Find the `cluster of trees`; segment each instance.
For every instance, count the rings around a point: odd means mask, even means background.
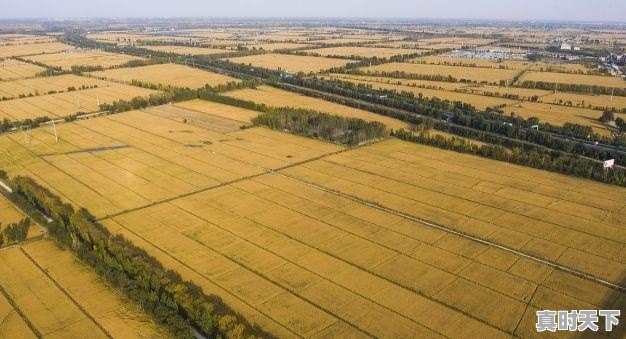
[[[622,88],[609,87],[596,85],[578,84],[568,84],[539,81],[532,81],[526,80],[519,84],[520,87],[536,89],[550,90],[554,90],[557,88],[561,91],[596,94],[605,95],[626,96],[626,89]]]
[[[474,155],[536,168],[580,177],[611,184],[626,186],[626,171],[618,167],[607,171],[602,168],[602,164],[592,160],[552,150],[533,147],[529,149],[517,148],[508,149],[502,146],[488,144],[478,145],[464,139],[456,137],[449,138],[439,135],[432,136],[424,133],[415,133],[401,129],[391,134],[403,140]]]
[[[0,122],[0,133],[8,132],[16,129],[22,127],[30,129],[39,127],[43,123],[50,121],[50,118],[46,116],[42,117],[38,117],[31,120],[30,118],[17,121],[13,121],[6,118],[3,118],[2,122]]]
[[[0,246],[20,242],[26,239],[29,229],[31,225],[31,219],[27,217],[18,222],[9,224],[3,227],[0,222],[0,227],[2,230],[0,233]]]
[[[310,110],[285,107],[280,108],[270,108],[268,112],[261,114],[253,119],[253,124],[264,125],[273,129],[287,131],[292,133],[309,137],[321,139],[335,143],[344,144],[350,146],[360,145],[386,137],[386,130],[385,125],[379,122],[370,122],[360,119],[343,117]]]
[[[18,176],[9,182],[14,192],[8,197],[36,217],[40,211],[53,220],[46,223],[50,235],[62,246],[69,248],[84,262],[95,269],[108,283],[137,303],[158,322],[171,330],[172,334],[178,338],[194,338],[195,331],[208,338],[247,338],[259,336],[264,337],[269,335],[253,327],[216,297],[205,295],[200,287],[182,279],[180,275],[173,271],[167,270],[155,259],[120,235],[113,235],[103,226],[85,209],[76,210],[69,204],[63,203],[60,198],[30,178]]]

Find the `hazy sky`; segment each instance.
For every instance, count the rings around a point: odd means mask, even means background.
[[[0,18],[24,18],[43,17],[47,18],[72,17],[148,17],[159,16],[163,17],[178,16],[209,17],[348,17],[433,18],[501,19],[506,20],[566,20],[589,21],[626,21],[626,0],[256,0],[99,0],[0,0]]]

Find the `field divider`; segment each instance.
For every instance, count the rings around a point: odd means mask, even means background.
[[[41,266],[32,257],[23,247],[19,246],[20,251],[50,280],[78,309],[100,329],[109,339],[115,339],[90,313],[86,311],[68,291],[56,280]],[[79,264],[84,265],[82,262]]]
[[[582,272],[557,263],[534,256],[506,246],[502,245],[462,232],[415,217],[393,209],[350,195],[331,189],[326,188],[313,183],[308,182],[304,180],[290,176],[280,172],[272,171],[272,173],[304,184],[317,189],[337,195],[379,210],[435,228],[488,246],[494,247],[549,266],[556,269],[570,273],[577,276],[626,293],[626,286],[619,285],[597,277],[593,275]]]

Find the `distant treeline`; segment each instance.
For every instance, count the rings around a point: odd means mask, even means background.
[[[34,218],[39,218],[43,224],[47,225],[48,232],[59,245],[71,249],[73,253],[85,263],[90,266],[110,284],[138,304],[159,323],[167,327],[176,338],[195,338],[197,333],[208,338],[239,338],[270,337],[258,328],[253,327],[226,305],[216,296],[206,296],[200,287],[188,281],[184,281],[178,273],[165,269],[159,261],[120,235],[113,235],[85,209],[76,210],[69,204],[62,202],[60,198],[28,177],[18,176],[8,182],[14,192],[7,196]],[[52,222],[45,222],[41,213],[51,218]]]
[[[424,133],[415,133],[401,129],[392,133],[392,135],[406,141],[412,142],[479,156],[496,160],[504,161],[524,166],[566,174],[610,184],[626,186],[626,171],[622,168],[617,167],[610,170],[604,170],[601,164],[595,161],[547,149],[534,148],[529,150],[517,148],[508,149],[502,146],[489,144],[477,145],[467,140],[456,137],[446,137],[439,135],[432,136]]]
[[[586,93],[604,95],[626,96],[626,88],[609,87],[596,85],[574,84],[567,84],[550,82],[536,81],[531,81],[527,80],[522,82],[517,86],[525,88],[549,90],[554,90],[556,89],[560,91],[582,93]],[[623,86],[626,87],[626,81]]]
[[[26,239],[31,223],[31,219],[27,217],[15,223],[11,223],[4,226],[0,223],[2,230],[0,233],[0,246],[3,246],[15,243],[20,242]]]
[[[263,113],[252,120],[254,124],[264,125],[272,129],[285,131],[304,136],[321,139],[335,143],[343,144],[351,146],[361,145],[376,140],[384,138],[386,134],[386,130],[385,125],[379,122],[370,122],[360,119],[343,117],[310,110],[285,107],[279,108],[270,108],[269,112]]]

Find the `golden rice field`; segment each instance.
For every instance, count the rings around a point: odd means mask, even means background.
[[[626,88],[626,81],[618,77],[593,75],[544,72],[526,72],[519,80],[520,83],[527,81],[539,81],[562,84],[578,84],[594,86],[594,85],[607,87]]]
[[[234,106],[225,105],[198,99],[173,104],[153,107],[143,110],[148,113],[186,123],[213,131],[223,133],[238,131],[242,126],[250,126],[252,118],[257,116],[258,112],[245,109]]]
[[[571,107],[567,106],[555,105],[545,103],[537,103],[526,102],[519,104],[510,106],[503,108],[506,114],[514,113],[526,118],[531,117],[538,117],[541,121],[556,125],[562,125],[567,122],[580,124],[593,127],[595,131],[601,134],[607,134],[610,132],[598,120],[602,114],[602,111],[594,110],[586,108]],[[626,114],[616,113],[617,117],[626,118]],[[544,98],[544,102],[548,100]]]
[[[12,59],[5,59],[0,61],[0,81],[12,80],[33,77],[38,73],[45,71],[45,68],[35,65]]]
[[[486,45],[491,43],[497,40],[492,39],[476,38],[451,37],[444,37],[440,38],[430,38],[417,40],[420,45],[428,45],[451,44],[456,44],[464,46],[471,46]]]
[[[437,75],[446,77],[451,76],[457,79],[468,79],[473,81],[482,82],[496,83],[502,80],[511,80],[518,72],[517,70],[495,69],[490,69],[471,67],[420,64],[410,63],[400,63],[395,62],[390,63],[361,68],[361,70],[366,71],[370,70],[374,72],[405,72],[410,74]]]
[[[6,118],[10,120],[21,120],[47,116],[51,118],[56,118],[65,117],[79,112],[88,113],[96,112],[100,111],[99,104],[107,103],[111,103],[118,100],[129,100],[137,96],[142,96],[146,97],[157,92],[152,90],[121,84],[110,83],[108,86],[82,90],[74,91],[16,99],[0,101],[0,120]]]
[[[500,68],[502,67],[513,70],[522,69],[528,67],[532,64],[530,61],[523,61],[509,60],[495,61],[482,59],[460,58],[441,56],[427,56],[408,60],[408,62],[447,65],[458,66],[477,67]]]
[[[30,44],[37,43],[54,42],[55,38],[50,36],[46,36],[25,34],[0,34],[0,45],[4,45],[11,44],[15,45],[20,44]]]
[[[142,48],[154,51],[184,55],[191,55],[195,56],[200,55],[225,54],[225,53],[232,52],[232,50],[221,49],[209,48],[196,47],[182,46],[175,46],[177,45],[169,46],[163,45],[155,46],[151,46],[147,45],[140,48]]]
[[[59,140],[57,144],[51,126],[30,131],[28,139],[23,133],[10,134],[0,137],[0,167],[8,172],[10,176],[23,174],[33,177],[76,206],[85,206],[95,215],[100,217],[143,206],[166,199],[220,185],[227,182],[263,172],[262,168],[276,169],[343,149],[339,146],[261,128],[251,128],[226,134],[141,111],[133,111],[119,114],[57,125]]]
[[[87,50],[89,51],[75,51],[59,53],[40,55],[29,56],[27,59],[42,63],[49,66],[60,67],[65,70],[69,70],[73,66],[99,66],[106,68],[122,65],[132,60],[140,60],[144,58],[121,54],[109,53],[110,52]]]
[[[321,57],[275,54],[264,54],[232,58],[226,59],[235,63],[249,65],[249,64],[253,67],[260,67],[273,70],[280,70],[292,73],[304,72],[305,73],[317,72],[331,68],[343,66],[352,61],[349,60]]]
[[[75,49],[75,47],[65,44],[58,42],[52,42],[48,43],[26,44],[0,46],[0,58],[12,57],[17,56],[25,56],[41,54],[48,53],[56,53]]]
[[[589,68],[581,64],[565,63],[560,64],[550,63],[536,63],[529,69],[530,71],[547,72],[573,73],[580,73],[578,72],[586,73],[592,69]]]
[[[574,93],[562,92],[558,92],[555,94],[551,90],[550,94],[542,98],[542,101],[546,103],[558,103],[562,101],[567,103],[571,102],[573,106],[588,107],[597,107],[601,108],[606,107],[613,107],[619,109],[626,108],[626,97],[605,95],[589,95]]]
[[[354,118],[358,118],[368,121],[378,121],[384,124],[389,128],[396,129],[409,127],[408,123],[399,120],[363,110],[354,108],[307,96],[283,90],[268,86],[260,86],[255,89],[245,89],[232,91],[224,93],[224,95],[240,99],[276,107],[294,107],[315,110],[331,114]]]
[[[106,219],[102,222],[114,233],[121,234],[209,292],[219,295],[227,304],[278,337],[378,337],[383,338],[434,337],[464,338],[471,337],[535,337],[536,309],[594,309],[611,307],[625,296],[618,291],[552,267],[539,261],[449,232],[460,231],[533,256],[620,283],[623,278],[626,259],[618,250],[626,240],[625,225],[626,189],[394,140],[388,141],[332,155],[284,169],[277,174],[265,174]],[[353,196],[400,212],[385,211],[348,197]],[[450,230],[433,228],[409,216],[440,224]]]
[[[166,86],[196,88],[200,88],[206,85],[213,86],[221,85],[241,80],[228,76],[178,64],[159,64],[146,66],[129,68],[121,68],[110,70],[89,73],[92,76],[100,78],[126,82],[130,82],[136,80],[146,83],[158,84]]]
[[[258,112],[245,109],[234,106],[224,105],[204,100],[196,99],[197,100],[192,100],[175,103],[174,106],[210,115],[233,120],[239,123],[249,124],[253,118],[259,114]]]
[[[304,51],[309,54],[317,54],[323,56],[334,56],[357,57],[370,58],[374,57],[383,58],[388,58],[397,55],[402,55],[415,54],[421,52],[418,50],[410,49],[392,48],[370,47],[349,47],[336,47],[313,49]]]
[[[7,338],[34,338],[38,337],[53,338],[129,338],[133,337],[170,338],[170,334],[156,324],[133,303],[127,300],[116,291],[108,287],[96,274],[92,269],[77,261],[71,252],[60,249],[50,240],[40,240],[14,247],[0,250],[0,286],[4,292],[0,299],[0,315],[3,320],[0,326],[0,336]]]
[[[494,107],[502,105],[511,105],[516,103],[517,101],[504,98],[488,96],[469,94],[446,90],[441,90],[424,88],[402,85],[398,85],[391,83],[377,82],[359,79],[355,79],[355,77],[349,78],[342,78],[342,80],[351,82],[357,84],[371,85],[373,89],[382,89],[411,92],[418,96],[421,93],[424,97],[431,98],[438,98],[443,100],[458,101],[470,104],[481,110],[485,110],[488,107]]]
[[[68,74],[50,77],[39,77],[22,80],[0,81],[0,98],[14,98],[23,95],[39,95],[48,94],[50,91],[63,92],[67,91],[69,87],[74,87],[79,90],[81,86],[90,87],[105,87],[111,85],[111,83],[96,79]]]
[[[249,44],[243,45],[249,49],[262,49],[268,51],[283,50],[290,49],[294,49],[306,47],[310,47],[310,44],[294,43],[258,43],[256,44]]]

